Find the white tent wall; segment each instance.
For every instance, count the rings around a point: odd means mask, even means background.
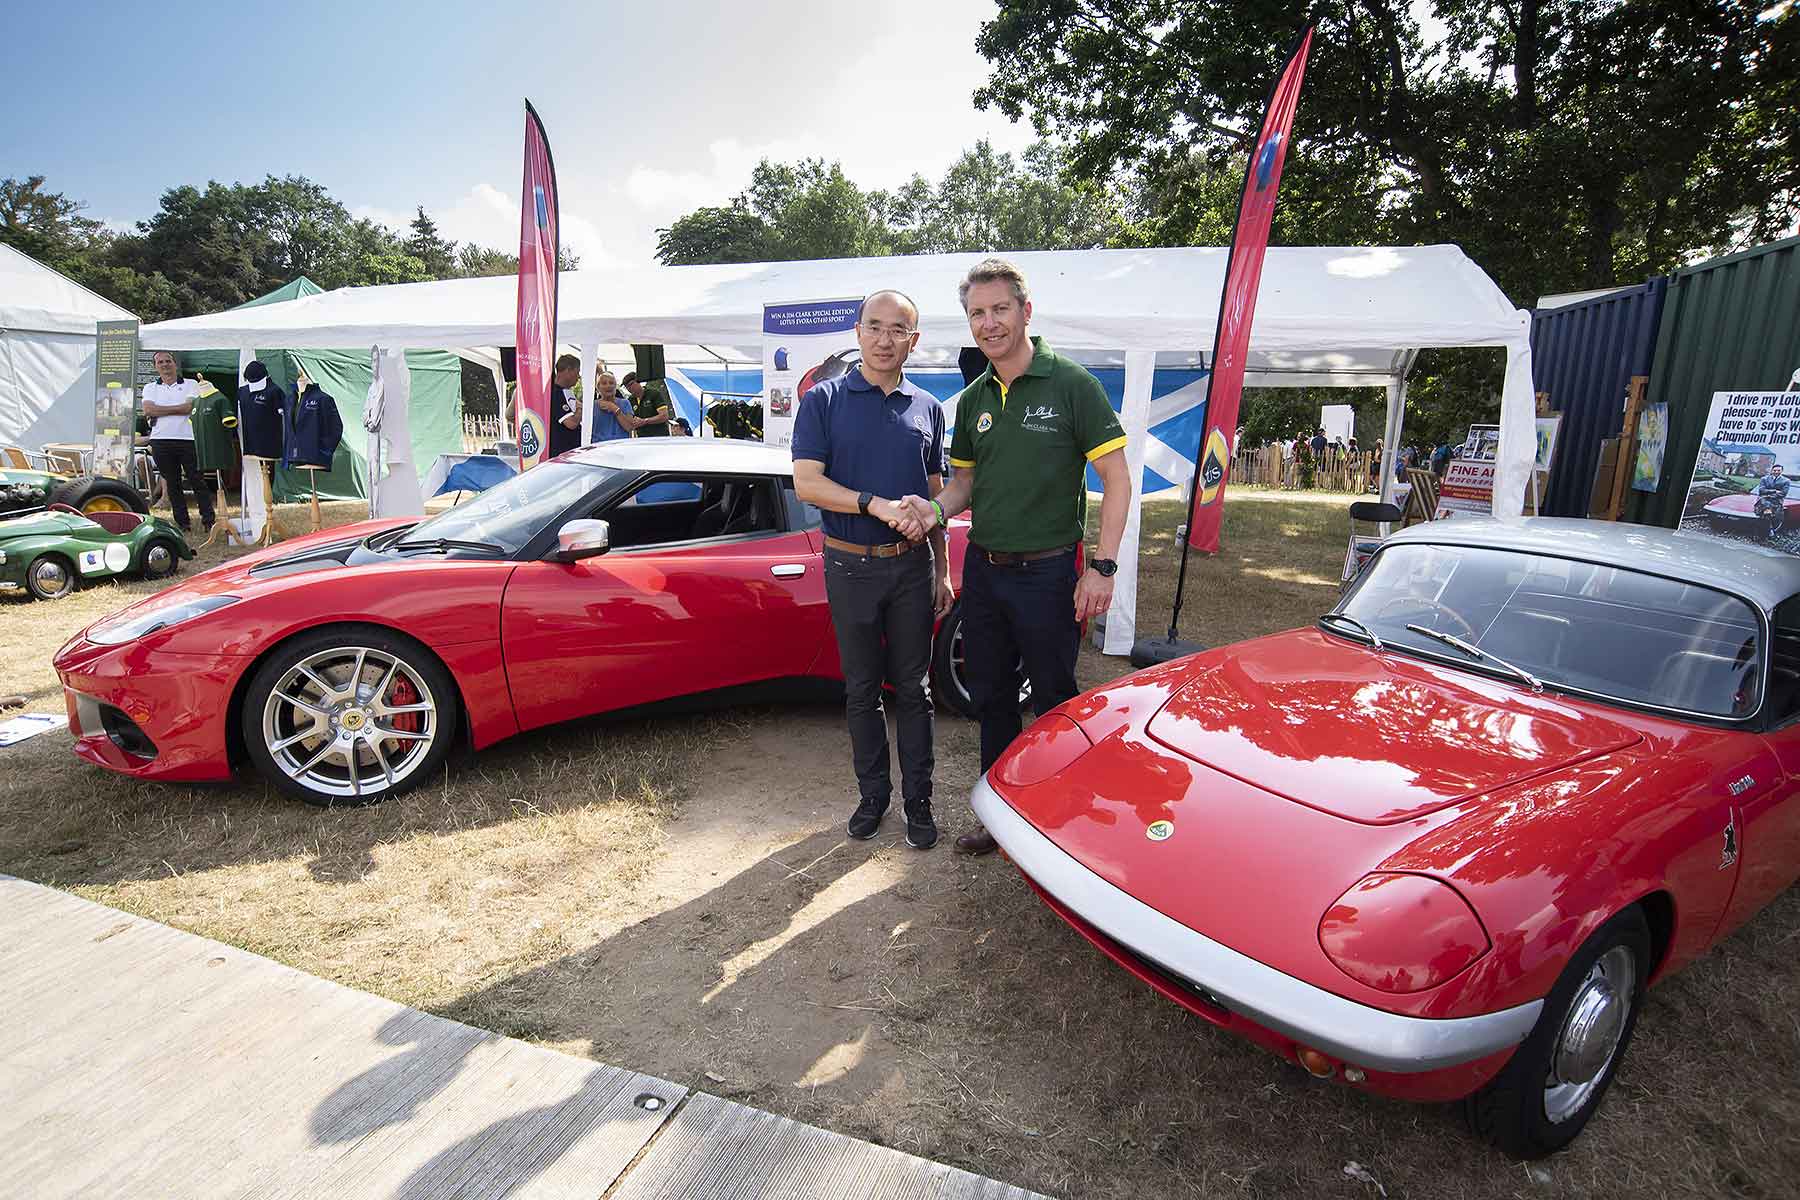
[[[94,435],[96,343],[94,333],[80,334],[35,332],[10,330],[0,331],[0,443],[34,449],[51,442],[91,443]]]
[[[135,315],[11,247],[0,244],[0,443],[35,449],[49,441],[92,442],[95,405],[95,337],[97,320],[133,320]]]
[[[1389,495],[1407,373],[1417,349],[1440,347],[1497,347],[1506,353],[1494,512],[1520,514],[1536,446],[1527,313],[1514,307],[1489,277],[1456,246],[1413,247],[1280,247],[1269,249],[1262,276],[1245,381],[1251,387],[1386,387],[1390,401],[1382,490]],[[759,345],[764,304],[865,294],[877,288],[899,288],[920,304],[921,363],[950,362],[969,339],[956,285],[984,254],[956,254],[687,267],[648,266],[564,273],[559,288],[559,338],[578,345],[656,343],[671,347],[746,347]],[[1220,247],[1008,253],[1030,282],[1033,332],[1079,358],[1121,356],[1128,364],[1128,396],[1149,393],[1144,377],[1162,354],[1210,356],[1228,251]],[[447,349],[512,343],[516,281],[499,277],[352,289],[152,326],[144,334],[173,349],[238,345],[383,346]],[[1109,621],[1109,650],[1136,627],[1123,611]],[[1143,442],[1148,413],[1127,414],[1127,437]],[[1126,595],[1135,595],[1135,557],[1121,556]]]

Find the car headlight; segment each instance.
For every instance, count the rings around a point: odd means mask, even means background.
[[[1450,885],[1425,876],[1401,873],[1371,873],[1345,892],[1321,919],[1318,932],[1321,947],[1333,964],[1357,982],[1385,992],[1402,994],[1428,990],[1452,978],[1488,952],[1491,944],[1483,925],[1468,904]]]
[[[104,645],[122,644],[237,602],[241,598],[233,595],[214,595],[138,610],[102,621],[88,630],[86,636],[89,641]]]
[[[1027,786],[1041,782],[1058,773],[1092,748],[1092,743],[1077,723],[1061,714],[1050,714],[1041,718],[1016,739],[993,768],[993,776],[998,782],[1016,786]]]

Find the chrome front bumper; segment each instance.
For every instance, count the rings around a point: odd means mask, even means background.
[[[1539,999],[1506,1010],[1458,1019],[1425,1019],[1391,1013],[1353,1001],[1283,973],[1204,936],[1127,894],[1079,863],[1017,813],[982,776],[971,799],[976,814],[1012,860],[1031,880],[1114,941],[1217,998],[1226,1008],[1255,1023],[1347,1063],[1384,1072],[1412,1074],[1460,1065],[1518,1045],[1536,1024],[1543,1003]]]

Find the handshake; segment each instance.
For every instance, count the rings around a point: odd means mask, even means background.
[[[869,514],[887,523],[897,532],[910,541],[917,542],[938,526],[938,514],[931,501],[916,495],[909,495],[899,500],[875,499],[869,506]]]

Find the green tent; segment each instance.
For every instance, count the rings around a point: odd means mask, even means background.
[[[272,380],[291,396],[300,368],[336,401],[345,431],[329,472],[317,472],[317,485],[321,499],[365,499],[368,495],[367,439],[362,422],[364,401],[372,379],[369,353],[335,350],[258,350],[255,356],[267,366]],[[415,467],[422,480],[439,454],[463,451],[462,430],[461,359],[445,351],[408,351],[405,356],[411,377],[409,419]],[[236,394],[239,360],[236,350],[182,351],[183,375],[203,374],[218,388]],[[274,491],[277,502],[291,502],[309,497],[309,472],[276,468]],[[325,290],[303,276],[239,307],[249,307],[304,298]]]

